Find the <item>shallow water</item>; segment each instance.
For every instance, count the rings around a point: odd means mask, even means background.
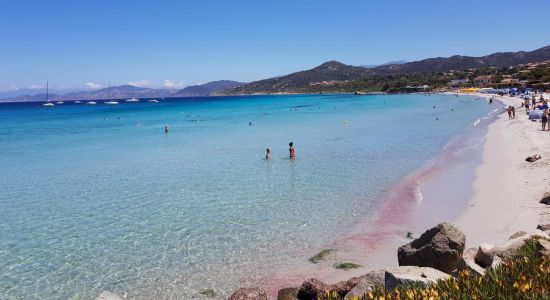
[[[146,298],[173,297],[201,297],[200,290],[212,288],[220,295],[225,295],[238,286],[269,274],[275,266],[307,263],[307,253],[313,253],[360,220],[373,215],[378,200],[391,185],[435,155],[450,138],[490,111],[490,105],[472,98],[437,95],[352,96],[348,95],[313,95],[206,98],[168,100],[157,103],[122,103],[117,106],[64,104],[50,109],[34,104],[0,104],[0,295],[9,299],[95,298],[101,290],[112,290],[130,297]],[[297,160],[288,160],[288,144],[295,141]],[[264,160],[266,146],[272,149],[272,161]],[[165,125],[170,127],[169,135],[162,132]]]

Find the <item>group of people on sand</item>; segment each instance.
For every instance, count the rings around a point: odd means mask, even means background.
[[[295,159],[295,153],[294,144],[295,143],[291,142],[289,144],[289,157],[291,160]],[[267,148],[266,151],[265,159],[268,160],[270,160],[271,156],[271,152],[270,148]]]

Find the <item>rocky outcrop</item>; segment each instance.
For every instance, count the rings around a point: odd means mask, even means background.
[[[546,205],[550,205],[550,194],[549,192],[545,192],[547,193],[544,193],[542,198],[539,202]]]
[[[112,292],[108,291],[102,291],[98,297],[97,296],[97,300],[123,300],[120,296]]]
[[[376,286],[384,287],[385,283],[385,271],[374,271],[360,277],[363,278],[348,292],[344,298],[344,300],[355,299],[352,297],[356,296],[360,299],[367,292],[372,291]]]
[[[538,224],[537,229],[538,229],[545,232],[550,230],[550,223],[546,223],[548,224]]]
[[[298,288],[283,288],[278,291],[277,300],[297,300],[298,298]]]
[[[256,288],[240,288],[232,294],[229,298],[229,300],[268,300],[267,295],[265,291],[261,288],[260,288],[254,287]]]
[[[435,283],[439,280],[446,280],[453,277],[449,275],[433,268],[428,267],[406,266],[401,266],[399,267],[390,269],[385,272],[385,287],[386,291],[391,290],[400,285],[405,284],[418,284],[423,286],[427,286]]]
[[[408,266],[431,267],[450,274],[457,268],[462,256],[465,246],[465,235],[455,226],[449,223],[442,223],[424,232],[419,238],[398,248],[398,261],[400,266]]]

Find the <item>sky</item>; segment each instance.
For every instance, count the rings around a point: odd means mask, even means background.
[[[253,0],[141,1],[137,0],[95,1],[56,0],[52,1],[0,0],[0,91],[20,88],[43,89],[47,80],[53,89],[95,89],[108,85],[131,84],[139,86],[177,88],[221,79],[252,81],[312,68],[326,61],[334,60],[353,65],[376,64],[398,60],[412,61],[431,57],[459,55],[479,56],[506,51],[533,50],[550,44],[550,0],[501,1],[383,0],[364,1]]]

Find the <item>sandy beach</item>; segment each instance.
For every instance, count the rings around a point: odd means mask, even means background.
[[[476,168],[476,177],[473,184],[474,193],[465,211],[453,222],[463,230],[467,237],[467,247],[474,247],[484,242],[497,244],[507,240],[510,235],[518,231],[534,231],[538,223],[548,223],[550,219],[550,208],[538,202],[544,192],[550,191],[550,180],[548,176],[550,169],[550,132],[541,132],[541,121],[533,122],[528,119],[523,108],[519,108],[521,100],[514,97],[495,97],[506,106],[511,105],[516,106],[516,119],[509,120],[507,114],[503,112],[489,127],[482,155],[483,162]],[[542,155],[542,159],[532,163],[526,162],[524,158],[534,154]],[[549,99],[547,94],[544,99]],[[488,95],[477,95],[483,97]]]

